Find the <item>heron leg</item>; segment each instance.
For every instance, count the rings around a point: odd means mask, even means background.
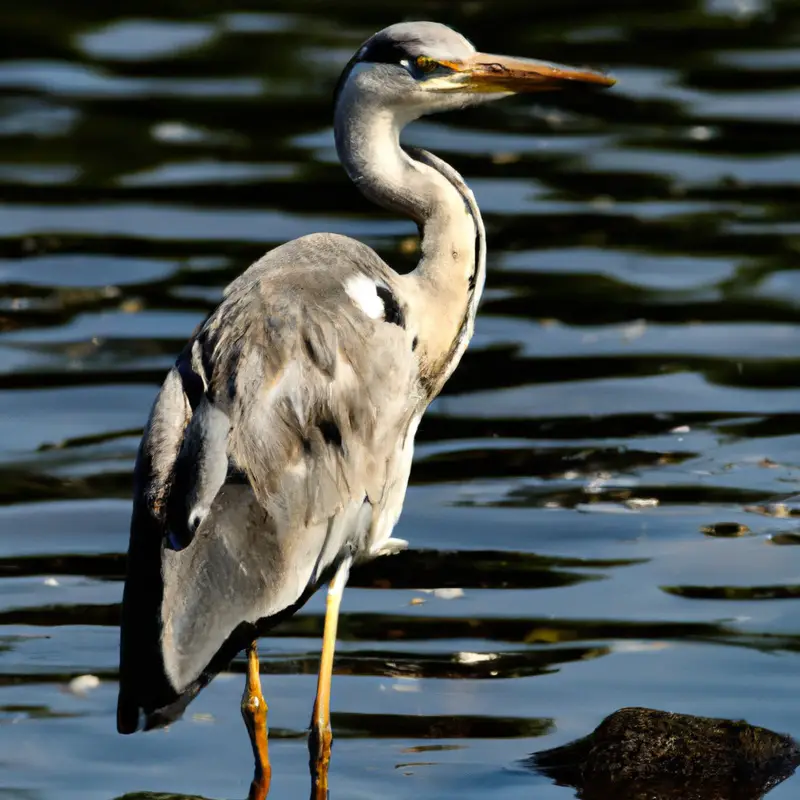
[[[325,800],[328,795],[328,769],[330,761],[332,738],[330,718],[330,696],[333,660],[337,631],[339,612],[343,591],[348,579],[352,559],[348,558],[342,562],[329,586],[327,596],[322,649],[316,697],[313,711],[309,741],[310,764],[312,777],[312,800]]]
[[[247,648],[247,678],[241,704],[242,715],[249,734],[255,761],[255,771],[249,794],[249,800],[265,800],[269,792],[271,777],[271,768],[268,752],[267,706],[261,690],[257,645],[255,641]]]

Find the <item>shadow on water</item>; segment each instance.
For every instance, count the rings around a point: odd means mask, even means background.
[[[119,608],[130,503],[130,472],[142,424],[164,372],[226,284],[269,247],[314,230],[334,230],[365,241],[402,272],[418,259],[415,226],[371,206],[346,179],[332,149],[330,94],[340,69],[367,34],[401,18],[433,18],[455,25],[483,49],[608,68],[620,81],[611,94],[525,99],[419,122],[407,140],[438,153],[466,176],[484,213],[490,245],[487,287],[470,351],[420,427],[411,488],[398,532],[413,549],[355,571],[344,600],[333,692],[333,797],[558,799],[574,796],[578,784],[511,767],[533,751],[558,752],[620,707],[664,708],[706,719],[744,717],[758,726],[800,735],[796,681],[800,644],[797,553],[800,426],[800,47],[800,6],[793,0],[678,0],[667,7],[627,0],[466,3],[420,0],[406,2],[201,0],[29,2],[0,10],[0,798],[245,797],[252,763],[238,712],[245,662],[239,656],[169,731],[131,737],[114,736]],[[325,598],[318,597],[259,643],[273,742],[273,797],[304,797],[308,790],[306,731],[318,661]],[[770,789],[775,800],[796,796],[796,777]]]

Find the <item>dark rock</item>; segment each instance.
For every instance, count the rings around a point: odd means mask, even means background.
[[[591,734],[564,746],[532,754],[527,765],[561,785],[572,786],[578,790],[576,796],[585,800],[757,800],[792,774],[800,761],[800,748],[792,738],[739,721],[682,715],[644,708],[624,708],[607,717]]]

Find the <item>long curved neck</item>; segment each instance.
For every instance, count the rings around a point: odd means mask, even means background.
[[[375,108],[355,100],[337,107],[335,126],[337,152],[349,176],[365,196],[385,208],[410,217],[419,225],[421,258],[416,269],[402,280],[408,288],[421,348],[420,358],[423,375],[432,396],[437,393],[457,365],[472,335],[475,315],[485,279],[485,237],[482,219],[473,195],[457,171],[435,156],[422,150],[405,151],[399,144],[401,128],[414,117],[404,120],[385,108]]]

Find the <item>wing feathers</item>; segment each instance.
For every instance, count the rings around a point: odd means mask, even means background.
[[[137,485],[124,609],[120,702],[121,728],[129,729],[135,708],[142,708],[157,725],[184,708],[181,696],[193,696],[210,679],[222,652],[229,653],[236,630],[291,610],[341,557],[378,548],[397,519],[407,483],[411,451],[405,435],[422,410],[417,365],[410,333],[396,320],[372,319],[345,294],[345,281],[359,271],[388,287],[394,276],[364,245],[325,235],[298,240],[269,254],[236,280],[166,377],[142,441],[136,472]],[[163,545],[170,530],[181,550]],[[148,619],[139,621],[136,604]]]
[[[144,498],[149,511],[157,520],[164,517],[166,495],[175,461],[182,443],[184,430],[191,417],[191,406],[179,372],[174,367],[167,375],[152,411],[146,429],[146,435],[141,442],[135,475],[135,492]]]
[[[184,432],[182,446],[175,462],[167,510],[167,525],[173,545],[177,550],[187,546],[209,512],[214,499],[225,481],[228,471],[228,460],[227,449],[230,420],[225,411],[210,402],[206,396],[202,398]]]

